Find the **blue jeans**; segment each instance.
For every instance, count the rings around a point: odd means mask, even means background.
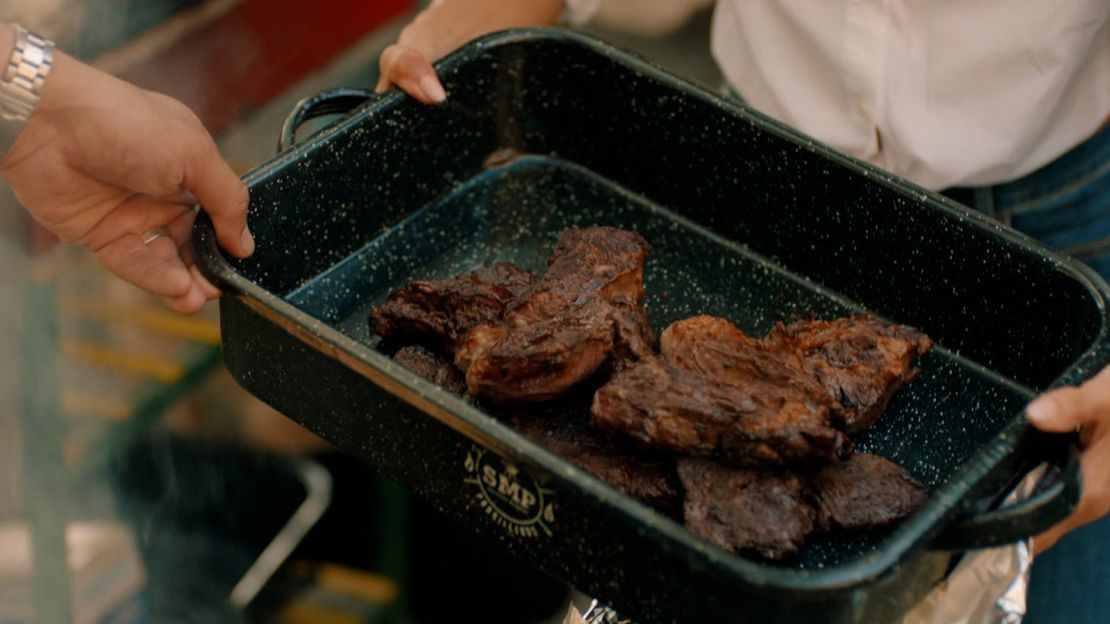
[[[1048,165],[1018,180],[991,187],[949,189],[946,195],[1084,261],[1110,281],[1110,131],[1108,127]],[[1029,593],[1027,624],[1067,624],[1110,623],[1110,516],[1070,533],[1034,562]]]
[[[948,189],[944,194],[1087,263],[1110,281],[1110,125],[1045,167],[1015,181],[988,187]]]

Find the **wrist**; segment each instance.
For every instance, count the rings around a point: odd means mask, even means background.
[[[0,21],[0,59],[6,60],[10,58],[14,50],[15,45],[16,31],[14,25],[6,22]]]
[[[45,113],[61,108],[74,102],[83,90],[82,84],[85,80],[84,75],[89,68],[79,61],[63,53],[56,51],[52,70],[44,84],[40,100],[35,112]]]

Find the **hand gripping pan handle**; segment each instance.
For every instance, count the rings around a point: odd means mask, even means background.
[[[278,152],[283,151],[296,143],[296,134],[300,127],[309,120],[329,115],[345,114],[378,96],[370,90],[355,88],[334,88],[316,94],[303,99],[294,106],[284,122],[278,141]],[[194,245],[199,238],[207,241],[207,245],[199,245],[195,248],[200,269],[211,282],[223,291],[235,291],[228,279],[234,272],[222,257],[215,241],[210,220],[203,213],[198,219],[195,227],[201,236],[194,236]]]
[[[1031,496],[1016,503],[959,518],[933,540],[929,548],[936,550],[969,550],[1007,545],[1036,535],[1065,519],[1076,508],[1082,489],[1080,470],[1080,451],[1075,434],[1038,434],[1034,446],[1037,457],[1042,462],[1032,461],[1022,477],[1038,466],[1045,462],[1057,470],[1046,473],[1046,477]]]
[[[324,116],[348,113],[362,104],[378,96],[373,91],[357,88],[340,87],[323,91],[303,99],[295,105],[284,122],[278,142],[278,152],[283,151],[296,143],[296,135],[299,128],[307,121]]]

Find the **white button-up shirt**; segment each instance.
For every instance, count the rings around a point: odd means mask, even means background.
[[[931,188],[991,184],[1015,179],[1048,163],[1093,134],[1110,114],[1110,0],[718,0],[712,31],[712,49],[726,79],[751,106],[834,147]],[[598,0],[567,0],[572,18],[585,18]]]

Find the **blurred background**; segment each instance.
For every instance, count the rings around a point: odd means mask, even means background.
[[[0,394],[0,623],[264,622],[345,624],[388,622],[561,622],[570,590],[501,556],[495,545],[480,543],[378,476],[240,390],[220,365],[218,312],[214,304],[196,317],[182,317],[104,271],[87,255],[61,246],[29,220],[0,181]],[[369,86],[376,82],[378,56],[424,3],[400,0],[4,0],[0,16],[42,33],[79,58],[141,86],[180,98],[200,116],[234,167],[242,173],[271,156],[285,115],[300,98],[332,86]],[[721,82],[708,50],[709,0],[607,0],[589,31],[714,89]],[[479,585],[500,587],[496,605]]]

